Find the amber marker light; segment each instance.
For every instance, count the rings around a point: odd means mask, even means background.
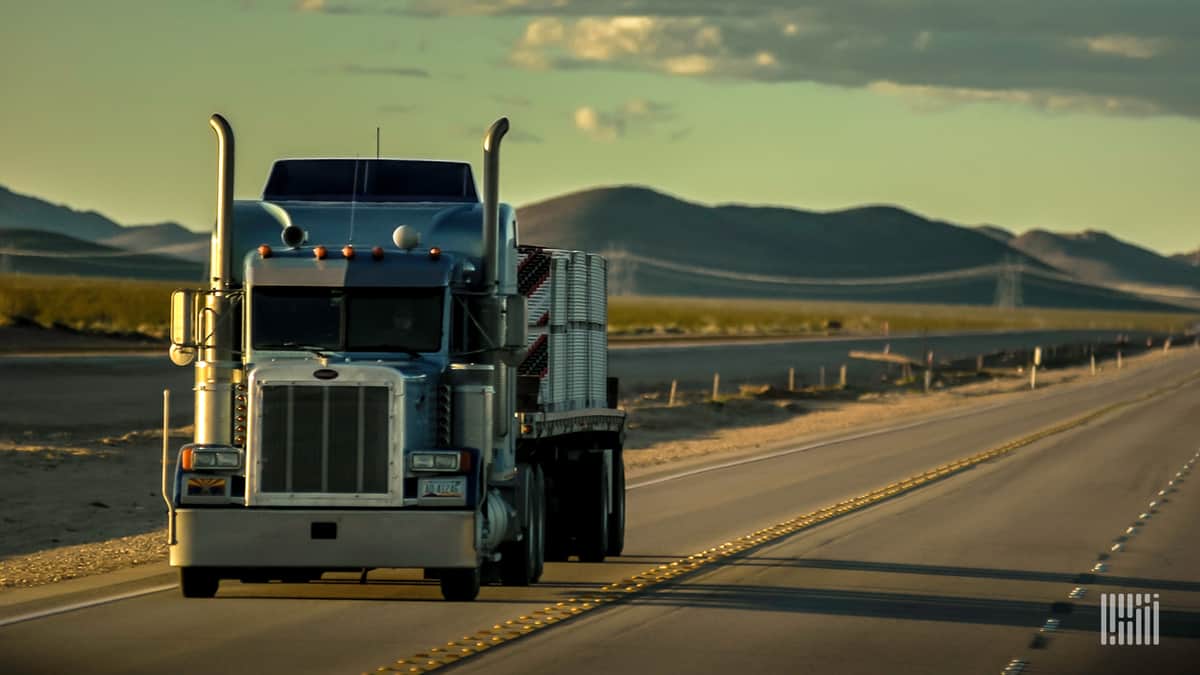
[[[317,260],[324,260],[327,255],[327,249],[323,246],[319,245],[313,248],[314,255]]]
[[[271,257],[272,253],[272,249],[267,244],[262,244],[257,249],[260,256],[263,259]]]
[[[347,245],[342,248],[342,254],[344,258],[349,259],[353,259],[355,256],[355,251],[352,245]]]
[[[189,471],[193,469],[194,463],[194,451],[189,448],[184,450],[183,450],[180,462],[183,469]]]
[[[373,260],[381,260],[384,256],[384,250],[381,246],[376,246],[372,248],[371,252]]]
[[[432,247],[429,251],[429,255],[432,260],[438,260],[440,257],[442,252],[440,247]]]

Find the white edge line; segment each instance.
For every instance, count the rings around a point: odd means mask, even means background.
[[[0,619],[0,627],[21,623],[79,610],[170,590],[177,588],[178,584],[172,583],[99,598],[92,600],[61,606],[7,618]]]

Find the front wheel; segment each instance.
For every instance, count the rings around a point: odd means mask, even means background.
[[[214,597],[219,587],[219,576],[212,570],[194,567],[180,567],[180,586],[183,597],[188,598],[210,598]]]
[[[473,568],[451,568],[441,570],[439,575],[441,591],[444,599],[448,601],[466,602],[475,600],[479,594],[481,583],[481,569],[477,566]]]

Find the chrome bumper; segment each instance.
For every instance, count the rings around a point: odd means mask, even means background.
[[[176,512],[176,543],[168,547],[171,566],[192,566],[238,568],[260,567],[331,568],[461,568],[477,566],[475,511],[276,510],[251,508],[207,509],[179,508]]]

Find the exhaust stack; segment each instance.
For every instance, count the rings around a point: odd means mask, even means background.
[[[229,260],[231,232],[230,227],[234,186],[234,163],[235,145],[233,132],[230,124],[221,114],[215,113],[210,118],[209,123],[217,138],[217,183],[216,228],[211,253],[210,268],[211,290],[224,290],[230,279],[230,267]]]
[[[200,321],[203,338],[199,359],[195,364],[195,423],[194,439],[196,443],[227,445],[235,441],[232,410],[234,384],[240,374],[240,364],[233,361],[233,335],[229,294],[232,284],[230,261],[232,230],[232,214],[234,183],[234,135],[230,124],[221,114],[213,114],[208,121],[217,138],[217,181],[216,224],[210,251],[210,292],[205,295],[205,309]],[[244,436],[244,430],[238,428],[236,437]]]
[[[484,158],[484,191],[482,236],[483,246],[481,261],[483,269],[482,274],[485,285],[490,289],[495,289],[498,280],[499,214],[499,152],[501,141],[509,129],[509,121],[506,116],[495,121],[488,130],[483,140]]]

